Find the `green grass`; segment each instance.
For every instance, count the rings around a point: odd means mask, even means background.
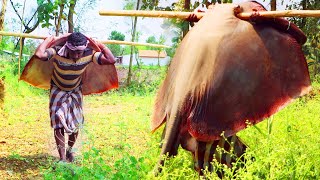
[[[138,94],[136,89],[125,89],[111,92],[100,95],[86,96],[84,100],[85,126],[81,132],[77,160],[75,164],[56,164],[57,160],[48,149],[48,144],[52,143],[53,134],[49,124],[48,109],[48,92],[33,88],[22,82],[17,82],[17,76],[10,76],[10,67],[0,75],[5,75],[6,90],[3,116],[0,116],[0,141],[6,141],[0,144],[0,159],[4,164],[0,169],[0,176],[8,178],[32,179],[36,177],[48,179],[198,179],[198,175],[193,169],[193,163],[190,153],[180,149],[177,157],[167,160],[162,172],[158,177],[154,177],[153,172],[154,167],[158,160],[160,151],[159,144],[161,133],[160,130],[154,134],[150,134],[150,120],[153,109],[155,92],[147,87],[148,91],[142,91]],[[236,175],[232,175],[232,170],[214,163],[217,169],[224,169],[226,173],[226,179],[320,179],[320,121],[320,104],[319,85],[315,84],[314,96],[303,97],[297,100],[270,118],[272,127],[268,126],[268,119],[255,126],[251,126],[237,134],[250,146],[247,155],[247,159],[254,157],[255,161],[248,160],[245,169],[240,169]],[[216,173],[206,173],[210,179],[217,179]]]

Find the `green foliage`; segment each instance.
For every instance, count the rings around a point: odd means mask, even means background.
[[[176,49],[180,43],[183,37],[183,31],[186,31],[189,27],[189,23],[183,20],[175,18],[170,18],[172,19],[165,19],[162,25],[162,28],[165,29],[170,29],[171,31],[171,33],[175,35],[172,39],[172,48],[168,49],[165,49],[166,52],[168,56],[173,57],[175,53]],[[184,0],[180,0],[172,4],[172,6],[168,7],[156,7],[156,9],[169,11],[192,11],[193,8],[197,8],[191,4],[190,10],[189,9],[187,10],[184,9]],[[196,1],[194,3],[196,4],[200,2]]]
[[[31,87],[31,86],[21,81],[19,81],[19,77],[17,76],[18,72],[17,62],[11,61],[4,57],[9,57],[7,56],[0,56],[0,78],[2,78],[6,81],[4,82],[9,82],[11,83],[6,83],[6,89],[10,91],[14,91],[15,92],[14,94],[20,94],[20,96],[28,96],[32,94],[43,94],[44,92],[43,90],[36,88]],[[23,62],[23,64],[26,64],[28,62]],[[13,94],[11,93],[9,92],[8,94]],[[15,103],[13,102],[12,102],[13,104]]]
[[[110,50],[113,54],[115,56],[119,56],[123,55],[123,51],[124,51],[123,47],[120,46],[122,45],[116,44],[109,44],[107,45]],[[114,32],[113,30],[109,36],[109,39],[112,40],[117,40],[124,41],[125,39],[125,35],[120,32],[114,30]]]
[[[110,178],[111,168],[107,165],[106,165],[104,161],[99,154],[100,152],[97,148],[92,148],[88,151],[83,153],[80,164],[81,165],[71,164],[60,162],[54,163],[52,167],[44,171],[44,179],[101,179]]]
[[[10,50],[10,51],[14,49],[14,43],[12,41],[12,37],[6,36],[2,36],[1,44],[0,45],[0,49],[3,50]],[[0,53],[2,53],[1,51]]]
[[[145,164],[143,156],[142,158],[136,159],[136,157],[132,156],[127,153],[125,153],[123,157],[115,162],[114,166],[116,170],[116,172],[113,177],[112,179],[140,179],[147,173],[149,169],[147,164]]]
[[[67,11],[69,11],[69,9],[71,13],[76,14],[75,10],[69,8],[77,2],[78,1],[72,0],[56,0],[52,1],[44,0],[37,0],[38,7],[37,11],[37,16],[39,23],[43,29],[44,28],[46,27],[48,28],[55,25],[56,24],[52,24],[58,18],[61,4],[63,8],[68,7]],[[86,1],[85,4],[82,9],[78,10],[80,15],[83,11],[93,7],[96,1],[97,0],[89,0],[91,1]],[[61,15],[63,20],[66,20],[68,15],[64,11]],[[78,32],[80,28],[79,25],[75,26]],[[78,19],[75,21],[77,22],[80,20]],[[81,18],[81,15],[80,17],[77,18]]]
[[[34,40],[27,39],[24,46],[23,51],[24,54],[30,55],[34,54],[35,51],[38,45],[39,44],[36,44]]]
[[[118,93],[122,95],[125,94],[130,94],[139,96],[143,96],[156,93],[156,92],[164,78],[166,73],[167,67],[149,66],[143,66],[143,65],[139,67],[137,66],[133,66],[133,75],[131,84],[128,86],[124,86],[118,89],[117,92]],[[119,66],[118,69],[120,68]]]
[[[13,37],[4,36],[2,39],[0,46],[0,49],[9,51],[10,53],[12,52],[15,54],[8,54],[5,52],[0,51],[0,58],[2,62],[0,62],[1,65],[2,63],[2,66],[8,66],[7,69],[3,69],[3,71],[11,71],[11,72],[7,74],[14,73],[11,75],[17,75],[18,73],[19,48],[18,46],[18,49],[14,49]],[[22,71],[22,69],[23,69],[30,57],[24,55],[29,55],[33,54],[37,45],[36,46],[35,41],[31,40],[27,40],[24,46],[23,52],[21,53],[25,54],[21,57],[20,67]]]
[[[310,76],[313,78],[311,78],[312,82],[314,82],[316,84],[320,84],[320,74],[315,74],[314,76]]]
[[[135,8],[136,2],[132,0],[124,0],[125,2],[124,8],[122,9],[127,10],[134,10]]]
[[[130,54],[131,50],[131,46],[125,46],[123,50],[123,54],[125,55]]]
[[[153,10],[158,6],[159,0],[142,0],[142,3],[141,10]]]
[[[125,35],[122,33],[114,30],[114,32],[113,30],[109,36],[109,39],[114,40],[119,40],[124,41],[125,39]]]
[[[158,67],[142,67],[147,73],[136,67],[133,69],[141,73],[135,81],[151,85],[143,90],[136,87],[129,87],[98,95],[85,96],[85,112],[86,123],[82,134],[84,141],[75,162],[66,164],[47,161],[45,165],[34,167],[42,169],[41,174],[44,179],[199,179],[198,174],[193,169],[193,161],[190,153],[180,148],[177,157],[166,159],[162,172],[156,178],[153,173],[153,169],[159,158],[160,150],[159,145],[162,127],[152,135],[149,126],[154,104],[154,93],[165,74],[166,68],[159,71]],[[214,161],[215,172],[205,172],[207,179],[217,179],[216,172],[225,171],[225,179],[320,179],[319,148],[320,125],[318,121],[320,117],[320,86],[315,79],[313,86],[314,90],[308,95],[298,99],[274,115],[271,120],[266,120],[254,126],[248,125],[248,128],[238,133],[242,140],[250,147],[245,156],[245,162],[237,161],[234,166],[245,165],[236,171]],[[48,125],[47,107],[48,99],[48,92],[36,89],[22,82],[18,82],[18,77],[13,74],[14,68],[12,62],[0,59],[0,77],[5,77],[6,86],[5,103],[5,111],[6,117],[1,119],[0,129],[4,129],[5,125],[9,124],[15,128],[14,132],[1,131],[7,135],[3,137],[14,137],[5,140],[16,139],[19,130],[26,126],[30,128],[23,129],[22,140],[26,139],[31,134],[36,136],[52,136],[50,129],[37,131],[39,127]],[[24,152],[29,150],[20,148],[25,144],[21,143],[9,154],[7,159],[23,163],[32,162],[34,156],[25,156]],[[7,178],[18,179],[26,178],[20,174],[8,170],[12,174]],[[35,143],[36,148],[42,146],[46,154],[48,150],[47,145],[48,141],[45,137],[44,144]],[[155,83],[149,83],[147,79],[150,75]],[[26,174],[35,169],[30,168],[22,172]],[[7,146],[11,143],[6,143],[1,146]],[[32,153],[38,154],[40,150]],[[34,127],[36,131],[31,131]]]
[[[151,36],[147,38],[146,42],[149,43],[156,43],[156,39],[155,36]],[[152,48],[154,47],[149,47]]]
[[[0,70],[0,76],[1,76],[1,71],[5,72],[2,75],[2,76],[6,76],[16,78],[12,76],[17,76],[19,74],[18,70],[19,72],[18,56],[12,55],[3,55],[1,58],[5,59],[1,62],[0,61],[0,66],[2,66],[6,69]],[[22,70],[25,66],[27,63],[27,59],[25,60],[21,59],[20,65],[20,69],[22,72]]]
[[[39,22],[43,22],[41,23],[42,28],[47,27],[54,26],[49,22],[54,19],[53,12],[54,14],[56,10],[57,12],[58,6],[58,4],[56,3],[52,3],[51,1],[43,0],[37,0],[38,8],[37,19],[38,17]]]
[[[16,160],[24,161],[27,159],[21,156],[21,155],[16,152],[12,152],[10,156],[9,155],[9,159]]]
[[[168,56],[170,56],[172,58],[174,56],[176,49],[180,43],[182,39],[182,32],[181,28],[182,24],[181,25],[182,21],[178,19],[165,19],[161,27],[164,29],[170,29],[172,34],[176,35],[171,39],[172,44],[172,48],[167,48],[165,49]]]
[[[212,163],[214,167],[214,172],[204,171],[207,179],[218,179],[216,172],[224,171],[224,179],[319,179],[320,175],[320,166],[317,158],[319,154],[318,144],[320,143],[318,138],[319,132],[314,130],[320,128],[316,120],[320,118],[320,94],[313,96],[300,98],[288,106],[272,117],[274,121],[264,121],[254,126],[250,126],[238,134],[250,147],[244,157],[245,161],[238,161],[233,165],[239,169],[233,168],[231,169],[214,161]],[[99,122],[99,126],[92,127],[90,132],[95,138],[89,139],[95,142],[96,146],[104,147],[98,151],[97,157],[101,157],[104,160],[100,162],[90,160],[88,164],[77,164],[78,168],[85,168],[95,171],[91,164],[105,164],[104,171],[101,171],[98,166],[96,174],[100,173],[104,179],[198,179],[198,174],[193,169],[193,161],[189,152],[179,148],[179,154],[174,158],[166,159],[162,172],[156,178],[153,174],[153,169],[159,157],[159,142],[161,129],[150,137],[146,123],[149,123],[152,102],[148,102],[154,97],[146,96],[135,96],[130,93],[120,95],[114,92],[110,94],[99,96],[93,96],[88,99],[87,103],[95,103],[104,99],[106,103],[105,106],[112,105],[116,106],[121,105],[122,109],[102,117],[93,112],[88,116]],[[92,156],[95,156],[96,152],[89,150],[90,155],[80,156],[88,159]],[[60,175],[58,172],[50,172],[52,177]],[[147,134],[139,140],[135,139],[145,133]],[[319,90],[317,85],[315,85],[315,93]],[[64,173],[71,173],[65,170]],[[270,128],[272,122],[272,132]],[[103,121],[107,118],[107,122]]]
[[[149,38],[145,41],[148,43],[156,44],[160,44],[162,45],[164,44],[166,40],[164,36],[165,35],[161,35],[159,38],[159,40],[156,39],[155,36],[153,36],[147,37]],[[158,52],[158,57],[163,49],[165,48],[151,47],[147,47],[147,49],[151,50],[155,50]],[[158,58],[158,66],[160,66],[160,61],[159,56]]]
[[[311,145],[319,142],[312,138],[315,129],[319,126],[315,121],[318,115],[311,111],[316,110],[319,105],[316,101],[319,100],[319,93],[316,98],[309,99],[308,96],[301,98],[278,113],[273,116],[273,131],[269,134],[261,136],[257,130],[256,133],[250,131],[250,128],[239,133],[245,137],[244,141],[248,143],[251,148],[249,152],[255,157],[255,161],[247,166],[246,171],[239,177],[241,178],[248,177],[248,173],[257,178],[268,179],[313,179],[319,176],[319,170],[320,166],[313,159],[316,153],[307,153],[317,151],[315,146]],[[268,131],[267,121],[266,121],[257,125],[260,129],[266,129],[262,131]],[[307,171],[301,171],[301,169],[305,169]],[[314,90],[317,92],[318,88]]]
[[[112,166],[107,165],[107,164],[101,155],[101,151],[93,147],[88,151],[81,154],[81,160],[75,164],[71,164],[58,162],[53,164],[51,168],[44,170],[44,179],[105,179],[109,179],[113,180],[122,179],[140,179],[147,176],[146,175],[150,169],[146,163],[144,156],[138,159],[135,157],[127,153],[123,153],[122,158],[116,160]]]
[[[158,40],[155,36],[149,36],[146,41],[146,43],[156,44],[160,44],[162,45],[164,44],[166,40],[164,35],[161,34]],[[151,50],[155,50],[160,51],[164,48],[160,48],[148,46],[147,49]]]
[[[304,32],[308,39],[303,48],[305,54],[308,61],[312,61],[314,62],[310,65],[314,65],[313,72],[311,75],[314,76],[320,72],[319,65],[320,67],[320,53],[319,49],[320,45],[320,39],[319,30],[320,32],[319,18],[313,18],[309,17],[307,18],[293,17],[289,19],[292,21]],[[306,10],[316,10],[320,8],[320,1],[312,0],[308,1],[304,0],[299,0],[299,1],[288,4],[287,7],[289,9],[293,9],[297,10],[301,9]]]

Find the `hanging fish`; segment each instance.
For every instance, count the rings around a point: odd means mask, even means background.
[[[287,105],[293,100],[307,93],[310,89],[310,79],[307,64],[301,46],[306,40],[304,33],[295,25],[282,18],[261,18],[258,13],[266,10],[261,4],[254,2],[243,2],[240,6],[233,4],[218,4],[210,11],[206,13],[203,17],[188,33],[179,46],[168,70],[167,75],[157,94],[152,119],[151,127],[153,132],[166,122],[166,127],[163,133],[163,141],[161,155],[169,153],[169,156],[176,155],[179,144],[185,149],[192,152],[195,163],[195,169],[200,172],[207,166],[212,170],[210,163],[214,157],[217,145],[231,151],[239,158],[244,153],[246,146],[235,134],[249,125],[253,125],[271,116]],[[252,17],[247,20],[237,19],[236,14],[242,12],[252,12]],[[235,160],[224,154],[218,161],[230,166]],[[225,140],[234,141],[233,149]],[[163,166],[163,159],[158,163]]]

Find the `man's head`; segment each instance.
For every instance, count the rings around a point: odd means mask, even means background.
[[[88,44],[88,42],[87,38],[83,34],[79,32],[75,32],[68,36],[67,43],[66,41],[66,46],[68,50],[68,58],[75,60],[81,58],[84,52],[84,51]]]
[[[71,34],[68,37],[67,42],[71,43],[74,46],[80,46],[87,45],[87,40],[86,35],[85,37],[82,33],[78,32],[75,32]]]

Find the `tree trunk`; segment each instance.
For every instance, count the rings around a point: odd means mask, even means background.
[[[59,34],[59,32],[61,25],[61,24],[63,13],[65,1],[61,1],[61,3],[59,5],[59,10],[60,10],[59,12],[58,19],[56,19],[56,36],[60,35]]]
[[[307,2],[308,4],[307,0],[302,0],[301,2],[302,10],[307,10]],[[302,18],[301,27],[300,28],[302,29],[306,26],[307,20],[306,18]]]
[[[21,60],[23,57],[23,51],[25,38],[20,38],[20,44],[19,55],[18,70],[18,77],[20,77],[21,73]]]
[[[5,15],[7,4],[7,0],[2,0],[2,6],[0,14],[0,31],[3,31],[4,29],[4,25]],[[0,36],[0,43],[2,40],[2,36]]]
[[[18,77],[20,77],[21,67],[21,59],[23,56],[22,57],[23,52],[24,42],[25,38],[21,37],[20,40],[20,48],[19,53],[18,68]],[[25,6],[26,0],[24,0],[23,9],[21,20],[21,32],[22,30],[23,24],[25,24],[23,19],[24,19]]]
[[[5,84],[3,79],[1,77],[0,79],[0,112],[2,109],[4,104],[5,90]]]
[[[183,35],[184,38],[187,33],[188,33],[189,29],[189,22],[185,21],[183,22],[184,24],[182,28],[184,29],[182,29]],[[190,10],[190,0],[184,0],[184,11],[189,12]]]
[[[161,51],[158,51],[158,65],[160,68],[160,55]]]
[[[277,1],[275,0],[271,0],[270,4],[271,8],[271,11],[276,11],[276,7]]]
[[[74,10],[77,0],[75,0],[72,2],[71,0],[70,5],[70,6],[68,14],[68,31],[69,33],[73,33],[74,31],[74,27],[73,18]]]
[[[138,54],[135,54],[135,57],[138,68],[140,68],[140,64],[138,56]]]
[[[131,83],[132,73],[132,64],[133,58],[134,46],[131,46],[130,60],[129,64],[129,68],[127,80],[127,85],[128,87]],[[134,42],[136,33],[137,17],[137,15],[134,19],[133,29],[132,33],[132,37],[131,41]],[[136,10],[139,10],[140,2],[140,0],[137,0],[137,3]]]

